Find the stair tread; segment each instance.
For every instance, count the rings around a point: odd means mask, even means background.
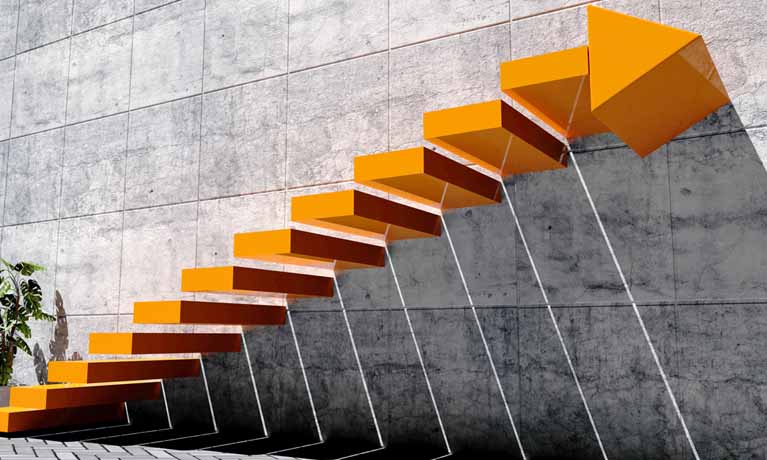
[[[281,325],[285,323],[286,314],[285,307],[280,306],[182,300],[175,301],[158,301],[138,302],[134,303],[133,322],[137,324],[197,324],[220,325]]]
[[[63,409],[61,408],[117,403],[132,400],[144,400],[159,399],[161,390],[159,380],[142,381],[91,383],[87,384],[75,383],[51,384],[31,386],[12,387],[10,391],[10,406],[40,409]]]
[[[529,119],[501,100],[486,102],[424,113],[424,139],[502,176],[555,169],[565,168],[567,164],[567,146]]]
[[[125,407],[123,403],[118,404],[100,405],[54,409],[39,409],[13,406],[5,407],[0,407],[0,432],[7,433],[34,430],[40,430],[68,426],[77,426],[95,424],[126,422]]]
[[[235,266],[192,268],[182,270],[182,292],[209,292],[246,295],[286,295],[290,297],[333,297],[333,283],[330,277],[255,268]]]
[[[500,203],[501,190],[499,181],[424,147],[416,148],[355,157],[355,178],[356,182],[432,206],[444,209],[449,209]]]
[[[509,96],[567,138],[575,138],[609,131],[607,127],[593,116],[590,105],[589,58],[588,46],[575,48],[529,57],[507,62],[501,63],[501,90]]]
[[[278,263],[312,266],[324,266],[339,269],[378,267],[384,266],[384,247],[295,229],[282,229],[277,230],[242,233],[235,234],[234,243],[234,256],[240,258],[246,258]]]
[[[239,352],[241,348],[241,334],[211,333],[170,333],[136,332],[111,332],[109,333],[91,333],[89,343],[89,353],[94,354],[128,355],[149,354],[197,353],[232,352]]]
[[[186,377],[194,377],[200,375],[200,364],[197,358],[145,358],[143,359],[87,360],[75,361],[49,361],[48,366],[48,381],[53,382],[86,383],[160,379]]]
[[[356,190],[343,191],[293,197],[292,202],[292,221],[369,237],[392,240],[435,237],[441,234],[440,216]]]

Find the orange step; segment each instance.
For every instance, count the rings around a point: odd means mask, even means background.
[[[121,381],[161,379],[189,377],[197,377],[200,373],[200,363],[198,359],[176,358],[158,359],[109,360],[89,361],[49,361],[48,366],[48,382],[82,383],[82,384]]]
[[[501,100],[486,102],[431,112],[424,113],[424,138],[429,141],[489,170],[503,176],[563,168],[567,167],[567,150],[564,144],[526,117]]]
[[[329,277],[272,270],[232,266],[214,267],[183,269],[182,274],[182,292],[213,292],[233,294],[286,294],[290,297],[333,297],[333,279]]]
[[[384,267],[384,247],[293,229],[283,229],[279,230],[244,233],[236,234],[234,240],[234,257],[245,258],[280,263],[313,266],[325,266],[335,264],[333,268],[340,269],[379,267]]]
[[[390,193],[399,195],[412,200],[443,209],[451,209],[499,203],[501,199],[500,182],[424,147],[355,157],[355,181],[362,184]]]
[[[292,198],[292,213],[291,217],[293,221],[370,237],[380,238],[385,236],[387,240],[395,240],[439,236],[441,232],[440,216],[434,214],[355,190],[300,196]]]
[[[239,352],[241,348],[241,334],[207,333],[148,333],[126,332],[124,333],[91,333],[89,343],[89,354],[113,354],[118,355],[149,354],[196,353]]]
[[[99,405],[58,409],[38,409],[19,407],[0,407],[0,432],[6,433],[47,429],[68,426],[80,426],[96,424],[115,424],[127,421],[124,404]]]
[[[286,315],[285,307],[278,306],[242,304],[181,300],[183,301],[164,301],[138,302],[134,303],[133,322],[137,324],[200,324],[223,325],[281,325],[285,323]]]
[[[119,403],[134,400],[152,400],[160,398],[161,388],[159,381],[139,381],[135,382],[118,382],[87,384],[54,384],[31,386],[11,387],[9,405],[13,407],[21,407],[37,409],[59,409],[73,407]]]
[[[503,63],[501,67],[501,90],[567,138],[575,138],[609,131],[610,130],[591,113],[591,105],[589,58],[589,50],[587,46],[554,52]]]

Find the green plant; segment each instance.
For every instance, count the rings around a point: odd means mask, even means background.
[[[0,259],[0,303],[2,311],[0,314],[2,321],[0,325],[0,385],[8,385],[13,372],[14,357],[19,349],[31,356],[32,352],[25,339],[29,339],[32,335],[29,323],[30,319],[50,321],[54,321],[55,317],[43,311],[42,302],[42,293],[39,283],[31,277],[35,272],[43,271],[44,267],[26,262],[10,263],[4,259]]]

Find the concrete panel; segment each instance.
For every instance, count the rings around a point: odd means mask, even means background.
[[[519,379],[520,409],[519,430],[521,441],[531,458],[557,458],[560,452],[567,451],[569,458],[580,459],[600,457],[599,446],[576,387],[548,312],[540,308],[520,308],[519,313]],[[493,309],[487,309],[482,311],[487,318],[483,323],[492,331],[491,318],[496,318],[502,313]]]
[[[390,14],[391,46],[395,47],[431,39],[504,22],[509,22],[509,4],[507,0],[451,0],[447,1],[433,0],[414,2],[406,0],[394,0],[390,5]]]
[[[0,144],[0,180],[4,184],[6,181],[7,174],[8,172],[7,168],[7,164],[10,141],[2,141]],[[5,205],[5,185],[0,188],[0,199],[3,203],[3,209]],[[3,215],[3,210],[0,208],[0,215]]]
[[[423,141],[422,118],[424,112],[500,98],[499,64],[509,59],[509,25],[503,25],[487,29],[459,35],[395,50],[391,54],[391,148],[397,149],[421,145]]]
[[[181,294],[181,269],[193,267],[195,262],[194,250],[196,238],[196,224],[197,204],[183,204],[171,206],[130,211],[126,212],[122,258],[120,302],[120,313],[129,313],[133,311],[133,301],[143,300],[190,299],[190,294]]]
[[[123,206],[126,146],[128,114],[121,114],[114,116],[100,119],[67,127],[67,136],[63,162],[63,173],[61,207],[61,217],[68,217],[121,210]]]
[[[15,59],[11,58],[0,61],[0,139],[7,139],[10,135],[10,129],[13,89],[14,79]]]
[[[670,215],[668,161],[667,148],[663,147],[649,157],[642,159],[627,148],[621,148],[578,154],[576,158],[617,256],[633,295],[639,301],[670,300],[674,297],[673,248]]]
[[[204,95],[202,154],[201,158],[200,197],[204,199],[223,196],[245,194],[284,188],[285,172],[285,78],[276,78]]]
[[[207,2],[206,13],[205,67],[204,71],[205,91],[264,78],[287,72],[288,3],[280,0],[211,0]]]
[[[754,248],[763,248],[767,242],[764,230],[767,220],[763,204],[767,198],[767,175],[753,144],[745,132],[677,141],[669,144],[669,169],[671,188],[671,204],[676,270],[676,289],[679,298],[749,299],[767,296],[767,282],[763,274],[767,268],[767,253]]]
[[[73,2],[69,0],[21,0],[19,5],[17,53],[67,37],[71,32],[72,8]]]
[[[698,450],[711,458],[759,458],[765,454],[765,413],[764,397],[767,386],[764,370],[767,366],[764,353],[763,331],[766,325],[765,305],[761,304],[745,305],[694,305],[678,307],[678,321],[679,365],[676,386],[680,403],[687,418],[687,423]]]
[[[44,321],[31,320],[29,324],[32,335],[30,339],[26,340],[32,352],[32,357],[21,351],[18,352],[14,360],[13,371],[10,385],[34,385],[46,383],[47,379],[47,363],[50,358],[49,346],[52,339],[53,323]]]
[[[257,385],[259,390],[267,426],[271,436],[288,440],[284,447],[297,446],[305,443],[316,442],[317,438],[312,415],[292,336],[289,326],[272,328],[255,328],[245,332],[246,342],[249,352]]]
[[[556,315],[606,451],[609,458],[633,459],[650,458],[686,459],[691,457],[684,434],[632,308],[627,307],[556,308]],[[675,316],[673,307],[639,306],[641,313],[662,365],[668,375],[674,375],[675,361]],[[534,341],[531,348],[535,355]]]
[[[112,22],[131,16],[133,11],[133,2],[130,0],[75,0],[74,5],[74,17],[73,32],[78,33]]]
[[[144,109],[131,114],[127,156],[125,205],[127,209],[139,207],[166,204],[194,200],[198,197],[200,110],[200,97],[194,97]]]
[[[510,0],[511,4],[511,15],[512,19],[518,19],[554,12],[558,10],[579,6],[585,3],[599,3],[599,0],[514,0]]]
[[[521,226],[550,301],[554,303],[583,302],[627,302],[626,294],[575,170],[571,168],[516,176],[514,188],[509,188]],[[543,300],[526,255],[517,258],[518,295],[520,304],[541,304]],[[525,249],[520,245],[517,250],[520,254]]]
[[[254,387],[245,351],[237,353],[221,353],[206,355],[203,359],[214,411],[220,433],[232,435],[244,439],[264,436],[262,428],[256,396],[256,391]],[[187,440],[181,442],[187,444],[194,441]],[[189,448],[181,444],[180,448]]]
[[[288,131],[288,187],[294,187],[353,179],[353,158],[357,155],[382,151],[386,149],[387,131],[387,58],[381,54],[304,72],[290,76],[289,118]]]
[[[387,15],[387,2],[371,2],[355,0],[335,0],[331,2],[312,0],[298,0],[290,3],[289,68],[293,71],[375,52],[387,49],[388,36]]]
[[[521,246],[517,254],[517,234],[512,215],[506,203],[496,205],[472,208],[454,211],[444,215],[447,227],[451,234],[456,253],[460,262],[466,282],[475,305],[508,305],[517,303],[516,258],[527,258]]]
[[[418,336],[435,395],[453,451],[458,455],[465,454],[480,455],[484,458],[522,458],[509,420],[473,315],[470,309],[425,310],[420,309],[411,311],[415,331]]]
[[[435,456],[445,453],[445,448],[423,374],[419,364],[415,349],[405,318],[403,310],[379,310],[375,311],[354,311],[349,313],[351,326],[354,331],[360,357],[377,414],[382,414],[380,421],[385,443],[389,449],[408,449],[412,453],[429,453]]]
[[[444,307],[466,305],[468,301],[460,279],[460,275],[451,252],[447,237],[443,234],[440,238],[432,238],[400,241],[390,244],[390,252],[405,302],[408,306],[427,307]]]
[[[18,17],[18,8],[19,4],[18,0],[2,0],[0,3],[0,59],[11,56],[15,53],[16,44]]]
[[[168,4],[173,2],[175,0],[135,0],[135,12],[139,13]]]
[[[344,321],[341,312],[319,312],[297,311],[292,315],[301,350],[322,431],[328,442],[343,441],[368,442],[376,446],[377,438],[373,422]]]
[[[128,19],[73,37],[72,43],[67,111],[67,122],[74,122],[106,115],[121,111],[127,110],[130,80],[132,19]]]
[[[141,107],[198,93],[202,90],[202,64],[203,56],[204,0],[184,0],[136,16],[135,21],[131,100],[131,108]]]
[[[69,63],[69,41],[61,41],[17,56],[13,109],[12,136],[17,136],[60,126],[65,122],[65,115],[67,79]]]
[[[764,1],[740,0],[723,3],[683,0],[670,2],[661,2],[661,11],[663,22],[671,26],[687,29],[703,35],[722,79],[733,102],[734,110],[720,111],[721,117],[707,124],[699,124],[686,133],[692,135],[696,134],[727,131],[738,128],[740,124],[747,126],[763,125],[767,119],[767,57],[762,51],[767,45],[767,37],[764,32],[767,28],[767,5]]]
[[[63,300],[65,311],[70,314],[117,314],[119,289],[123,214],[119,212],[65,220],[60,222],[58,249],[56,288]]]
[[[59,129],[11,140],[9,149],[4,220],[4,225],[17,224],[58,218],[59,213],[59,194],[61,187],[61,162],[63,147],[63,129]]]
[[[41,286],[44,309],[50,313],[54,313],[54,292],[56,261],[57,222],[54,221],[7,227],[3,227],[2,248],[2,257],[12,263],[27,261],[46,267],[45,271],[35,273],[34,277]]]

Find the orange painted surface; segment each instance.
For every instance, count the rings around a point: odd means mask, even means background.
[[[638,154],[646,156],[730,100],[704,42],[700,35],[589,5],[588,16],[591,82],[591,104],[594,115]]]
[[[553,136],[501,100],[487,102],[424,113],[424,138],[429,141],[493,172],[504,176],[532,172],[564,168],[567,164],[566,146]]]
[[[460,208],[498,203],[501,199],[500,182],[424,147],[355,157],[355,178],[356,182],[432,206],[444,209]]]
[[[235,234],[234,243],[234,257],[245,258],[278,263],[325,267],[330,267],[335,262],[335,269],[345,269],[379,267],[384,266],[384,247],[293,229],[283,229],[279,230],[242,233]]]
[[[591,110],[591,102],[589,72],[589,56],[588,47],[585,46],[502,63],[501,68],[501,90],[532,113],[569,139],[608,131],[607,127],[594,117]]]
[[[18,407],[0,407],[0,432],[6,433],[47,429],[61,427],[74,427],[78,426],[127,423],[124,404],[101,405],[58,409],[37,409]]]
[[[49,361],[48,366],[48,382],[87,383],[97,383],[121,381],[144,380],[190,377],[197,377],[200,373],[200,363],[198,359],[176,358],[158,359],[103,360],[95,361]]]
[[[385,234],[387,240],[394,240],[433,237],[441,234],[440,216],[355,190],[300,196],[292,198],[292,221],[374,238],[383,238]]]
[[[333,297],[333,283],[332,278],[328,277],[271,270],[233,266],[215,267],[184,269],[182,273],[182,292],[212,292],[236,294],[286,294],[290,297]]]
[[[200,324],[223,325],[281,325],[285,323],[286,315],[285,307],[280,306],[260,305],[196,301],[185,301],[176,301],[135,302],[134,307],[133,322],[137,324]]]
[[[161,390],[159,381],[138,381],[134,382],[120,382],[85,384],[54,384],[31,386],[11,387],[9,406],[41,409],[58,409],[72,407],[109,404],[135,400],[152,400],[160,398]]]
[[[117,355],[148,354],[195,353],[236,352],[241,351],[241,334],[197,333],[135,333],[91,333],[89,343],[89,354],[112,354]]]

